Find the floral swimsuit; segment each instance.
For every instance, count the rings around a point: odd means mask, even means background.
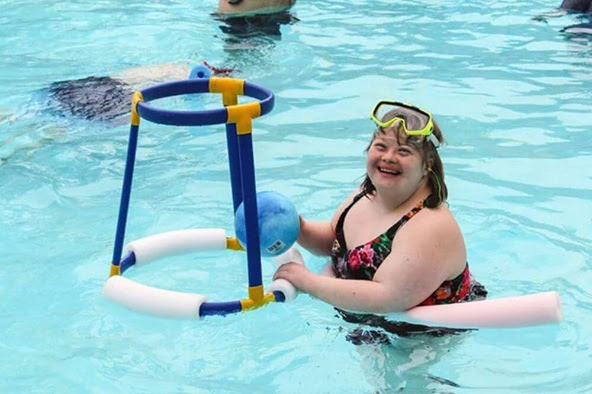
[[[344,210],[339,219],[336,228],[336,237],[332,250],[332,265],[336,277],[346,279],[372,280],[377,270],[381,264],[391,252],[392,243],[398,229],[408,221],[423,208],[423,202],[415,207],[385,232],[369,242],[351,249],[347,250],[343,229],[343,225],[346,215],[352,207],[364,194],[362,193],[355,196],[351,204]],[[421,305],[447,304],[462,301],[467,295],[470,289],[471,277],[467,263],[463,272],[453,279],[444,281]]]

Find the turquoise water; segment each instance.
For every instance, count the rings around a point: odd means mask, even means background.
[[[0,0],[0,233],[0,392],[205,392],[332,392],[355,393],[392,392],[585,392],[592,390],[590,313],[591,307],[592,178],[588,169],[592,154],[592,40],[567,40],[558,30],[579,20],[571,15],[541,23],[530,18],[556,6],[560,1],[475,1],[300,1],[291,12],[299,20],[279,26],[281,35],[234,38],[220,29],[221,23],[210,16],[216,1],[138,1],[60,2]],[[395,98],[430,109],[441,125],[448,143],[441,152],[446,166],[451,206],[465,235],[472,272],[497,297],[556,290],[562,294],[565,318],[561,325],[509,330],[483,330],[446,338],[396,338],[391,346],[353,346],[344,336],[355,327],[339,320],[330,307],[303,295],[290,305],[274,305],[246,314],[199,321],[170,321],[138,315],[103,301],[101,294],[112,252],[128,127],[57,116],[47,111],[40,90],[55,81],[113,74],[130,67],[169,62],[203,61],[239,69],[236,75],[272,89],[276,95],[276,110],[255,122],[255,155],[259,190],[277,190],[289,196],[306,218],[328,219],[339,202],[362,180],[365,147],[372,129],[366,115],[378,99]],[[232,230],[230,193],[223,127],[173,128],[143,122],[126,240],[173,229],[222,227]],[[244,298],[247,280],[244,257],[230,253],[211,253],[171,259],[129,272],[129,278],[164,288],[208,294],[213,301]],[[173,102],[181,107],[216,106],[209,97]],[[310,267],[320,269],[324,259],[305,255]],[[272,265],[264,260],[264,281],[270,283]]]

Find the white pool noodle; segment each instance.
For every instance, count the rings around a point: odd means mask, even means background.
[[[189,230],[181,230],[162,233],[150,236],[133,241],[126,246],[124,254],[133,252],[135,256],[137,265],[142,265],[161,258],[199,251],[220,250],[226,249],[226,233],[224,229],[191,229]]]
[[[560,297],[557,292],[545,292],[534,294],[477,301],[460,303],[425,306],[418,306],[405,311],[385,315],[386,317],[403,321],[456,328],[506,328],[532,326],[558,323],[562,321],[562,310]],[[287,302],[291,301],[296,298],[297,292],[293,285],[282,279],[272,282],[270,288],[284,293]],[[292,247],[285,253],[275,258],[274,262],[278,268],[283,264],[291,261],[303,263],[302,256],[296,248]],[[288,299],[288,294],[293,298]],[[279,281],[284,281],[275,285]]]
[[[107,299],[131,310],[159,317],[176,318],[188,318],[199,319],[199,310],[201,305],[207,300],[207,296],[193,293],[176,292],[143,285],[121,276],[113,276],[108,279],[103,288],[103,296]]]
[[[562,319],[562,310],[560,298],[558,292],[546,292],[533,294],[477,301],[441,305],[425,306],[419,306],[401,313],[390,314],[389,317],[402,320],[440,326],[458,328],[507,328],[532,326],[559,323]]]

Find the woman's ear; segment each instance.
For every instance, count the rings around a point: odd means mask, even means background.
[[[432,167],[434,163],[435,159],[432,153],[428,151],[427,156],[424,165],[424,175],[428,175],[428,173],[432,171]]]

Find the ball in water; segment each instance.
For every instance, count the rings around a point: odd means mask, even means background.
[[[266,191],[257,193],[258,221],[261,255],[267,257],[276,256],[285,252],[292,246],[298,237],[299,229],[299,217],[296,208],[289,199],[279,193]],[[244,203],[241,203],[236,212],[235,217],[235,232],[240,244],[246,249],[246,237]]]

